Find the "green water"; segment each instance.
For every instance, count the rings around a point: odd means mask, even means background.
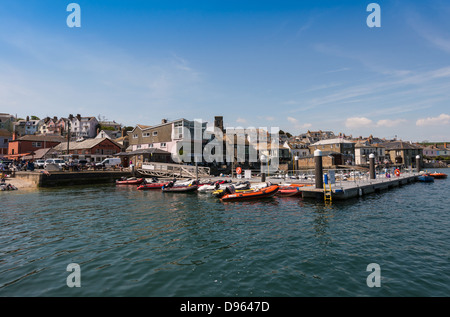
[[[431,183],[415,183],[381,193],[327,205],[320,201],[276,197],[265,201],[224,203],[206,194],[166,193],[159,191],[137,191],[135,187],[89,186],[0,193],[0,296],[180,296],[184,297],[223,296],[231,297],[256,296],[450,296],[450,230],[450,178]],[[366,280],[370,273],[365,270],[370,263],[380,264],[381,287],[368,287]],[[69,263],[79,263],[81,287],[68,287],[66,280],[70,273],[65,269]]]

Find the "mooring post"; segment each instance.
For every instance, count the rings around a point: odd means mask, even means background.
[[[417,173],[420,173],[421,166],[420,161],[420,157],[421,159],[420,155],[417,155],[416,158],[416,169]]]
[[[260,159],[261,163],[261,182],[265,182],[266,178],[266,176],[264,168],[264,162],[266,161],[266,157],[265,155],[261,155]]]
[[[374,179],[376,178],[375,169],[375,156],[372,152],[369,156],[369,171],[370,179]]]
[[[314,151],[315,167],[315,187],[318,188],[323,189],[323,176],[322,157],[322,151],[321,151],[317,149],[317,150]]]

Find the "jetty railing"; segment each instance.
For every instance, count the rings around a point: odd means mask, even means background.
[[[210,168],[208,167],[188,165],[168,163],[150,162],[144,162],[137,170],[141,175],[154,177],[169,178],[196,178],[198,172],[198,177],[210,177]]]
[[[331,185],[332,188],[336,188],[341,187],[346,184],[354,183],[356,185],[360,185],[367,184],[371,182],[387,182],[397,178],[414,176],[414,169],[411,167],[406,167],[398,168],[400,172],[399,177],[395,173],[395,168],[376,167],[375,170],[375,179],[371,179],[369,171],[358,168],[336,169],[323,169],[323,175],[331,182],[331,174],[334,174],[334,181]],[[293,183],[297,182],[307,184],[315,184],[315,169],[308,169],[306,170],[289,170],[283,173],[279,173],[271,177],[277,179],[282,179],[288,182]]]

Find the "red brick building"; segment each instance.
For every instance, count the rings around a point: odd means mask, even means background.
[[[108,138],[100,138],[96,139],[90,139],[83,141],[78,142],[72,141],[69,144],[69,149],[67,152],[67,142],[64,142],[53,149],[58,152],[60,156],[69,156],[72,158],[86,159],[95,162],[99,162],[106,158],[111,157],[121,152],[121,145],[115,142]]]
[[[7,157],[11,159],[15,159],[27,155],[31,154],[37,150],[47,148],[51,148],[56,146],[65,141],[65,138],[60,136],[38,135],[26,135],[17,139],[14,133],[13,138],[8,145],[8,153]]]

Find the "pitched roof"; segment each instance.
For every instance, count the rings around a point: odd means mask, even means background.
[[[313,144],[310,145],[312,146],[321,145],[336,144],[341,143],[354,144],[354,142],[346,140],[342,138],[334,138],[332,139],[327,139],[319,141]]]
[[[121,148],[121,145],[108,138],[100,138],[96,139],[89,139],[79,142],[69,142],[69,151],[71,150],[75,150],[88,149],[92,148],[106,140],[110,141],[111,142],[115,145]],[[60,144],[54,148],[55,150],[60,151],[66,151],[67,149],[67,143],[63,143],[65,144]]]
[[[18,139],[18,140],[25,141],[32,141],[45,142],[43,141],[52,142],[64,142],[66,139],[64,137],[57,135],[25,135],[19,138]]]
[[[391,150],[410,149],[414,150],[416,149],[420,149],[422,148],[408,142],[400,141],[391,141],[389,142],[385,142],[380,145],[384,146],[386,149],[387,150]]]

